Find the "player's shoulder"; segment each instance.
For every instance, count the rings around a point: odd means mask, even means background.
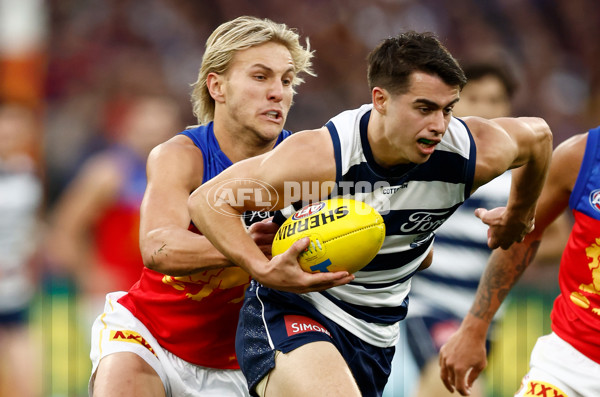
[[[167,161],[173,161],[177,162],[188,161],[198,161],[202,162],[202,153],[192,140],[186,136],[181,134],[178,134],[166,141],[154,147],[150,153],[149,161],[156,161],[160,162]]]
[[[559,144],[554,151],[556,155],[567,156],[574,156],[583,155],[586,146],[589,132],[585,132],[571,136]]]
[[[468,116],[466,117],[460,117],[460,118],[472,134],[475,139],[487,139],[504,133],[504,129],[503,124],[508,120],[517,120],[513,118],[487,119],[475,116]]]
[[[587,132],[579,134],[573,135],[562,142],[553,150],[552,163],[553,168],[558,168],[562,170],[574,168],[578,170],[583,160],[584,155],[587,142],[588,134]]]
[[[194,179],[199,176],[201,178],[203,174],[203,158],[201,150],[185,135],[178,134],[153,148],[148,158],[147,167],[149,171],[149,177],[151,178],[155,170],[160,170],[160,175],[178,175],[186,179]]]
[[[587,132],[572,136],[562,142],[554,149],[552,158],[551,169],[560,176],[560,179],[574,181],[579,172],[580,167],[583,161],[588,136]]]

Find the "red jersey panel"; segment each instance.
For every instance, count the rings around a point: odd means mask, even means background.
[[[239,311],[242,305],[245,290],[250,281],[250,276],[239,267],[229,267],[220,269],[211,270],[185,277],[170,277],[145,268],[140,279],[119,302],[131,311],[150,331],[163,347],[186,361],[206,367],[226,369],[239,369],[234,343]]]
[[[250,276],[238,266],[200,272],[186,277],[172,277],[144,268],[138,282],[118,301],[147,327],[162,347],[186,361],[201,366],[220,369],[239,369],[235,351],[235,337],[240,310],[242,305],[245,291],[250,282]],[[204,170],[203,182],[208,181],[233,164],[231,160],[221,151],[213,130],[213,122],[206,125],[187,130],[181,133],[192,140],[202,152]],[[274,214],[258,211],[244,214],[243,218],[247,226],[269,217]],[[291,135],[290,131],[283,130],[276,143]],[[199,232],[191,224],[190,231]]]

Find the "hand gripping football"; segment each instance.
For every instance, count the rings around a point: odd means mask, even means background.
[[[296,212],[281,225],[273,241],[272,250],[273,256],[283,253],[296,241],[304,237],[310,237],[310,243],[307,249],[299,255],[298,260],[304,270],[311,273],[320,272],[346,271],[353,273],[363,268],[374,258],[382,246],[385,235],[385,225],[381,216],[376,210],[366,203],[350,199],[336,198],[309,204]]]

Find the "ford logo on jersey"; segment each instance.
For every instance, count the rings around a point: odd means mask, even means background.
[[[590,203],[594,209],[600,212],[600,189],[596,189],[590,193],[589,199]]]
[[[449,216],[449,210],[441,212],[420,211],[412,213],[408,218],[408,220],[399,227],[402,232],[421,233],[432,231],[440,227],[446,220]]]

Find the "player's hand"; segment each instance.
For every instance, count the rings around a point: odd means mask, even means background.
[[[461,395],[466,396],[470,395],[472,384],[487,364],[485,345],[485,331],[482,336],[466,331],[462,326],[442,347],[439,354],[440,376],[446,388],[451,392],[458,391]]]
[[[295,242],[288,250],[281,254],[274,256],[268,264],[260,270],[260,275],[255,272],[252,275],[257,281],[267,287],[284,291],[299,293],[305,293],[315,291],[319,291],[345,284],[353,280],[354,276],[345,271],[335,272],[310,273],[303,270],[298,262],[298,255],[308,247],[310,240],[307,236]]]
[[[271,253],[272,243],[278,229],[279,229],[279,224],[272,222],[272,217],[255,223],[250,226],[247,230],[248,233],[264,254],[271,260]]]
[[[434,251],[433,249],[433,247],[425,258],[421,263],[417,271],[422,271],[428,268],[429,268],[432,263]]]
[[[488,233],[488,245],[490,249],[494,249],[498,248],[507,249],[515,242],[522,242],[526,235],[534,230],[534,219],[533,214],[526,216],[522,219],[508,213],[505,207],[499,207],[491,210],[487,210],[483,208],[476,209],[474,213],[485,224],[489,226]]]

